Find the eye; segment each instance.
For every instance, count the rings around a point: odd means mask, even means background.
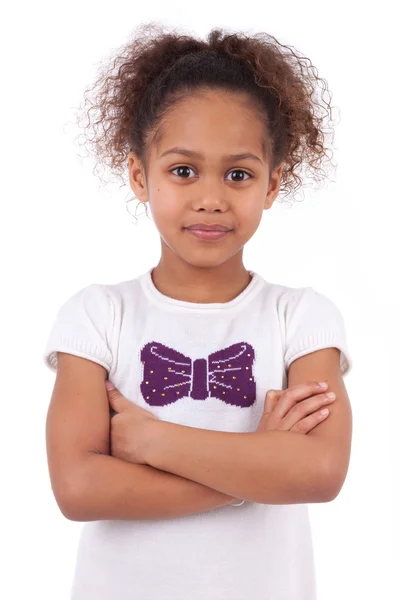
[[[177,176],[181,178],[190,178],[188,177],[181,177],[181,176],[185,169],[194,171],[193,170],[192,168],[184,165],[182,165],[177,167],[169,172],[173,173],[179,169],[180,173],[178,174],[177,172]],[[248,176],[249,179],[253,177],[252,175],[241,169],[234,169],[228,174],[235,173],[242,173]],[[242,181],[246,181],[246,179],[241,178],[243,179],[235,179],[230,181],[237,181],[241,182]]]
[[[235,173],[242,173],[248,176],[249,179],[252,178],[252,175],[251,175],[245,171],[241,169],[236,169],[232,171],[228,174]],[[232,180],[235,181],[246,181],[246,179],[240,179],[238,180]]]
[[[177,170],[179,169],[181,173],[186,169],[190,170],[194,170],[187,166],[182,165],[184,166],[179,166],[169,172],[173,173]],[[176,174],[178,175],[179,178],[180,176],[180,174]],[[184,177],[182,178],[186,178],[188,177]]]

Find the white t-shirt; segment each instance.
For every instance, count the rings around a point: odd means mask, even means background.
[[[91,284],[78,291],[61,306],[50,333],[43,357],[47,366],[56,373],[58,350],[93,360],[107,368],[108,377],[125,397],[150,411],[162,420],[188,426],[231,432],[255,432],[263,411],[265,395],[269,389],[287,389],[287,367],[298,357],[323,348],[336,347],[341,351],[340,364],[343,376],[351,370],[352,362],[348,352],[344,323],[341,313],[331,300],[311,287],[295,288],[268,282],[253,270],[251,281],[244,291],[231,301],[223,303],[192,303],[165,296],[155,287],[151,277],[152,268],[136,278],[115,284]],[[190,516],[157,520],[102,520],[83,523],[79,544],[71,600],[314,600],[316,596],[312,540],[307,504],[269,505],[245,501],[241,506],[228,505]]]

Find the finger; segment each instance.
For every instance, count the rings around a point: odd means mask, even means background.
[[[277,403],[282,392],[283,391],[279,390],[270,389],[266,394],[265,398],[264,409],[263,413],[264,415],[272,413]]]
[[[112,408],[118,412],[121,412],[132,407],[132,403],[128,400],[115,388],[111,390],[107,390],[107,394],[109,402]]]
[[[306,434],[315,427],[321,422],[325,420],[329,415],[329,408],[327,414],[321,414],[322,409],[308,416],[295,424],[289,431],[296,432]]]
[[[320,394],[296,403],[289,411],[282,421],[285,430],[290,430],[297,423],[309,415],[325,407],[325,406],[334,402],[336,398],[328,398],[326,394]]]
[[[322,390],[326,391],[328,387],[321,388],[318,382],[313,381],[308,383],[300,384],[289,388],[283,391],[275,408],[274,413],[278,418],[283,419],[291,408],[298,402],[313,395],[320,394]]]

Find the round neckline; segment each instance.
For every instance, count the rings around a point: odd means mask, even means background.
[[[151,267],[142,275],[141,280],[144,289],[149,296],[159,304],[177,308],[201,311],[217,310],[235,308],[240,304],[241,305],[245,300],[250,298],[256,290],[262,283],[262,279],[259,274],[252,270],[247,270],[251,276],[251,280],[244,290],[237,296],[231,300],[226,302],[212,303],[207,303],[193,302],[181,300],[165,295],[156,288],[151,275],[155,267]]]

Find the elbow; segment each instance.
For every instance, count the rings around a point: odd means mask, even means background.
[[[95,500],[94,487],[93,483],[98,477],[96,469],[92,470],[92,460],[85,459],[76,463],[72,468],[62,474],[58,473],[56,478],[53,474],[52,483],[52,488],[58,507],[65,518],[71,521],[84,522],[98,520],[98,516],[93,513],[95,507],[93,504]]]
[[[332,464],[327,464],[321,469],[318,488],[319,492],[319,498],[316,502],[331,502],[338,496],[343,486],[346,476]]]
[[[82,522],[88,520],[85,516],[82,506],[83,504],[83,492],[81,487],[75,480],[69,480],[58,486],[57,489],[53,489],[53,491],[58,507],[65,518],[72,521]]]

